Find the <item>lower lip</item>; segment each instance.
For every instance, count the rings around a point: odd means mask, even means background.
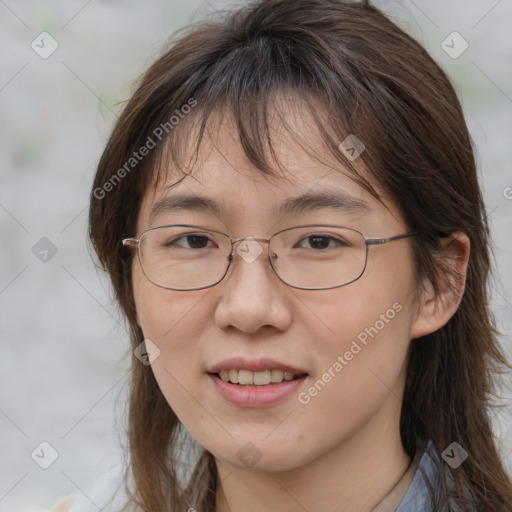
[[[285,398],[297,392],[298,388],[303,384],[307,376],[302,377],[291,381],[284,381],[280,383],[264,386],[242,386],[226,382],[212,374],[208,374],[208,376],[224,399],[233,404],[240,407],[251,408],[259,408],[271,406],[278,403]]]

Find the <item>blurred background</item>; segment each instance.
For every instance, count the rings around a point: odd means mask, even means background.
[[[0,0],[0,445],[0,511],[39,511],[51,506],[58,497],[71,492],[93,497],[95,483],[120,460],[129,363],[128,336],[105,277],[96,269],[86,243],[88,199],[95,167],[114,121],[131,90],[132,83],[161,50],[173,31],[237,3],[217,0],[138,0],[71,0],[65,1]],[[477,150],[479,170],[495,244],[496,274],[493,290],[493,305],[506,354],[512,359],[512,291],[512,139],[512,3],[508,0],[406,0],[373,2],[422,43],[453,80],[460,97]],[[510,389],[503,389],[504,408],[494,413],[494,425],[504,460],[512,470],[512,400]],[[511,374],[506,374],[502,382],[512,384]]]

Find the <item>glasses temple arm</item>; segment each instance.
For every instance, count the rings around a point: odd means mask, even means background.
[[[123,246],[138,246],[139,242],[139,240],[135,238],[126,238],[121,241]]]
[[[394,241],[402,239],[407,238],[421,234],[421,232],[410,232],[412,233],[408,233],[385,238],[370,239],[366,239],[366,244],[369,245],[380,245],[388,243]]]

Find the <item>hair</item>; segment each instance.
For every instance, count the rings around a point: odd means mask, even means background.
[[[143,195],[167,167],[184,172],[183,158],[191,154],[184,149],[190,137],[189,123],[195,122],[200,132],[193,153],[197,156],[209,121],[216,110],[234,121],[240,143],[249,162],[266,175],[277,176],[279,165],[272,143],[268,117],[278,109],[278,98],[306,105],[328,150],[350,177],[379,199],[375,184],[395,200],[409,229],[423,233],[411,240],[418,284],[429,279],[437,294],[448,269],[443,266],[441,236],[457,232],[467,233],[471,244],[464,294],[458,308],[447,324],[433,333],[411,341],[399,430],[405,452],[412,457],[418,445],[431,441],[439,453],[455,440],[470,454],[467,460],[454,471],[437,458],[438,476],[429,483],[433,510],[469,510],[472,503],[479,511],[512,511],[511,483],[496,448],[488,412],[496,393],[496,374],[509,366],[501,350],[488,297],[491,262],[490,235],[477,175],[472,143],[458,98],[449,79],[421,45],[367,1],[317,0],[260,0],[221,18],[189,28],[144,73],[116,123],[98,165],[90,200],[89,235],[101,265],[109,275],[117,301],[129,325],[132,350],[145,339],[136,321],[131,272],[133,252],[120,245],[122,237],[133,236]],[[146,512],[182,511],[191,506],[203,512],[214,512],[217,476],[214,456],[203,448],[188,481],[182,482],[180,465],[188,454],[182,439],[183,427],[164,397],[150,368],[132,358],[128,427],[131,478],[130,503]],[[350,134],[356,134],[367,146],[354,166],[338,146]],[[134,158],[134,152],[152,146],[144,158]],[[457,274],[450,281],[456,290]]]

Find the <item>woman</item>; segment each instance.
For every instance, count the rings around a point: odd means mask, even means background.
[[[148,69],[118,121],[99,164],[91,195],[90,236],[101,263],[110,276],[117,300],[129,323],[134,354],[129,419],[130,464],[127,473],[126,511],[231,511],[512,511],[511,483],[496,450],[487,411],[495,370],[507,365],[496,338],[486,290],[489,267],[489,234],[469,135],[457,97],[448,78],[418,43],[365,1],[357,3],[334,0],[263,0],[240,10],[221,22],[204,23],[184,36]],[[70,511],[85,510],[78,500]]]

